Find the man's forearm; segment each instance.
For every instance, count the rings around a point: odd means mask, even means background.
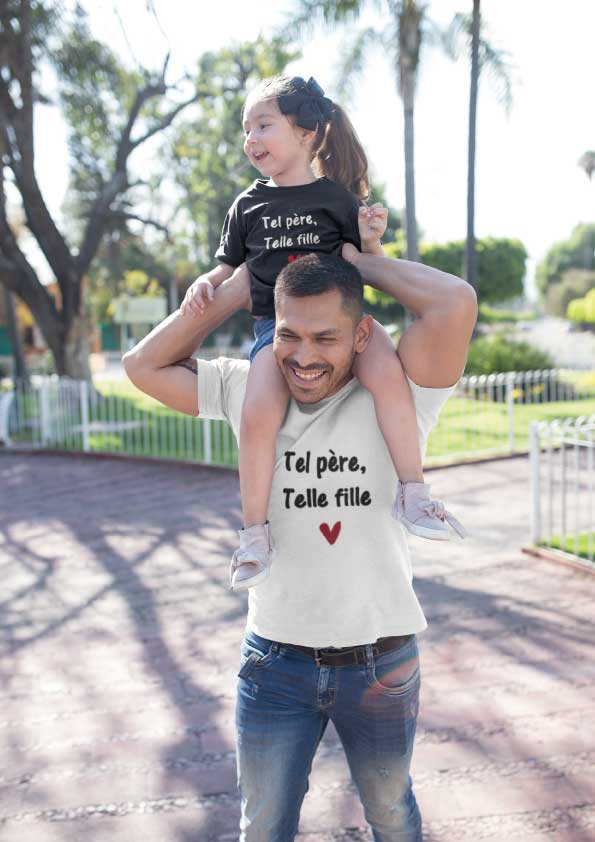
[[[356,264],[366,283],[392,296],[407,309],[420,318],[434,312],[445,311],[468,302],[468,306],[475,306],[475,294],[470,285],[460,278],[429,266],[414,262],[361,253]]]
[[[182,316],[179,310],[172,314],[157,326],[123,357],[127,373],[155,370],[167,366],[192,355],[208,335],[231,315],[239,310],[250,307],[249,282],[247,272],[237,271],[231,278],[223,282],[216,290],[214,299],[207,307],[204,314],[197,318],[189,314]]]

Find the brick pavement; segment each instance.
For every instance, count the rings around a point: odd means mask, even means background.
[[[0,747],[0,842],[220,842],[237,839],[238,799],[236,795],[233,726],[235,679],[247,597],[226,590],[227,564],[239,519],[237,479],[233,473],[182,466],[0,453]],[[462,545],[413,544],[417,590],[430,625],[419,638],[422,662],[422,701],[413,766],[415,789],[424,817],[426,842],[508,841],[581,842],[595,839],[594,713],[595,691],[593,577],[520,554],[528,529],[527,462],[520,458],[431,472],[432,486],[474,532]],[[299,842],[370,841],[336,734],[330,726],[316,757],[300,826]]]

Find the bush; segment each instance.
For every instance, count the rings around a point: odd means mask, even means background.
[[[530,310],[522,311],[496,309],[486,304],[479,304],[478,321],[484,324],[497,324],[509,322],[515,323],[521,321],[528,321],[536,319],[536,315],[534,311]]]
[[[584,297],[591,288],[595,287],[595,272],[573,269],[563,273],[561,281],[549,286],[546,293],[544,307],[547,314],[564,318],[567,317],[568,304],[573,300]]]
[[[575,299],[569,302],[567,310],[567,316],[569,320],[582,324],[589,325],[595,325],[595,287],[588,292],[584,298]]]
[[[554,367],[554,361],[547,353],[531,346],[525,342],[516,342],[508,339],[499,334],[488,337],[479,337],[471,342],[465,371],[465,375],[479,375],[510,371],[524,371],[550,369]]]
[[[485,375],[509,372],[540,371],[554,368],[554,362],[550,355],[524,342],[515,342],[499,334],[489,337],[480,337],[471,343],[465,375]],[[562,393],[566,400],[576,397],[576,389],[571,385],[562,381],[556,376],[541,379],[515,382],[513,388],[513,398],[515,402],[526,403],[543,403],[559,400]],[[498,402],[506,402],[508,389],[502,384],[487,384],[482,388],[481,395],[486,399]],[[465,392],[470,396],[476,398],[479,393],[469,385]]]

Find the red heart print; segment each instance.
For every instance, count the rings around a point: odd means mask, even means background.
[[[288,263],[292,263],[300,259],[300,258],[306,256],[303,254],[298,254],[296,255],[289,255],[288,258]]]
[[[341,522],[337,521],[331,529],[327,523],[320,524],[319,528],[321,532],[328,542],[329,544],[333,545],[336,541],[338,537],[341,530]]]

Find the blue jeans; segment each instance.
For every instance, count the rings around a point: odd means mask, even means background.
[[[276,322],[275,318],[263,318],[254,320],[254,331],[255,341],[250,349],[249,356],[250,363],[252,363],[256,355],[261,349],[267,345],[272,344],[274,336]]]
[[[339,667],[317,666],[310,656],[249,632],[242,643],[236,712],[238,785],[241,796],[240,842],[292,842],[297,832],[301,805],[308,788],[308,779],[314,755],[328,723],[332,719],[345,751],[351,774],[359,793],[375,842],[422,842],[421,818],[409,774],[419,703],[420,676],[418,647],[415,635],[398,649],[374,657],[371,645],[366,646],[366,664]]]

